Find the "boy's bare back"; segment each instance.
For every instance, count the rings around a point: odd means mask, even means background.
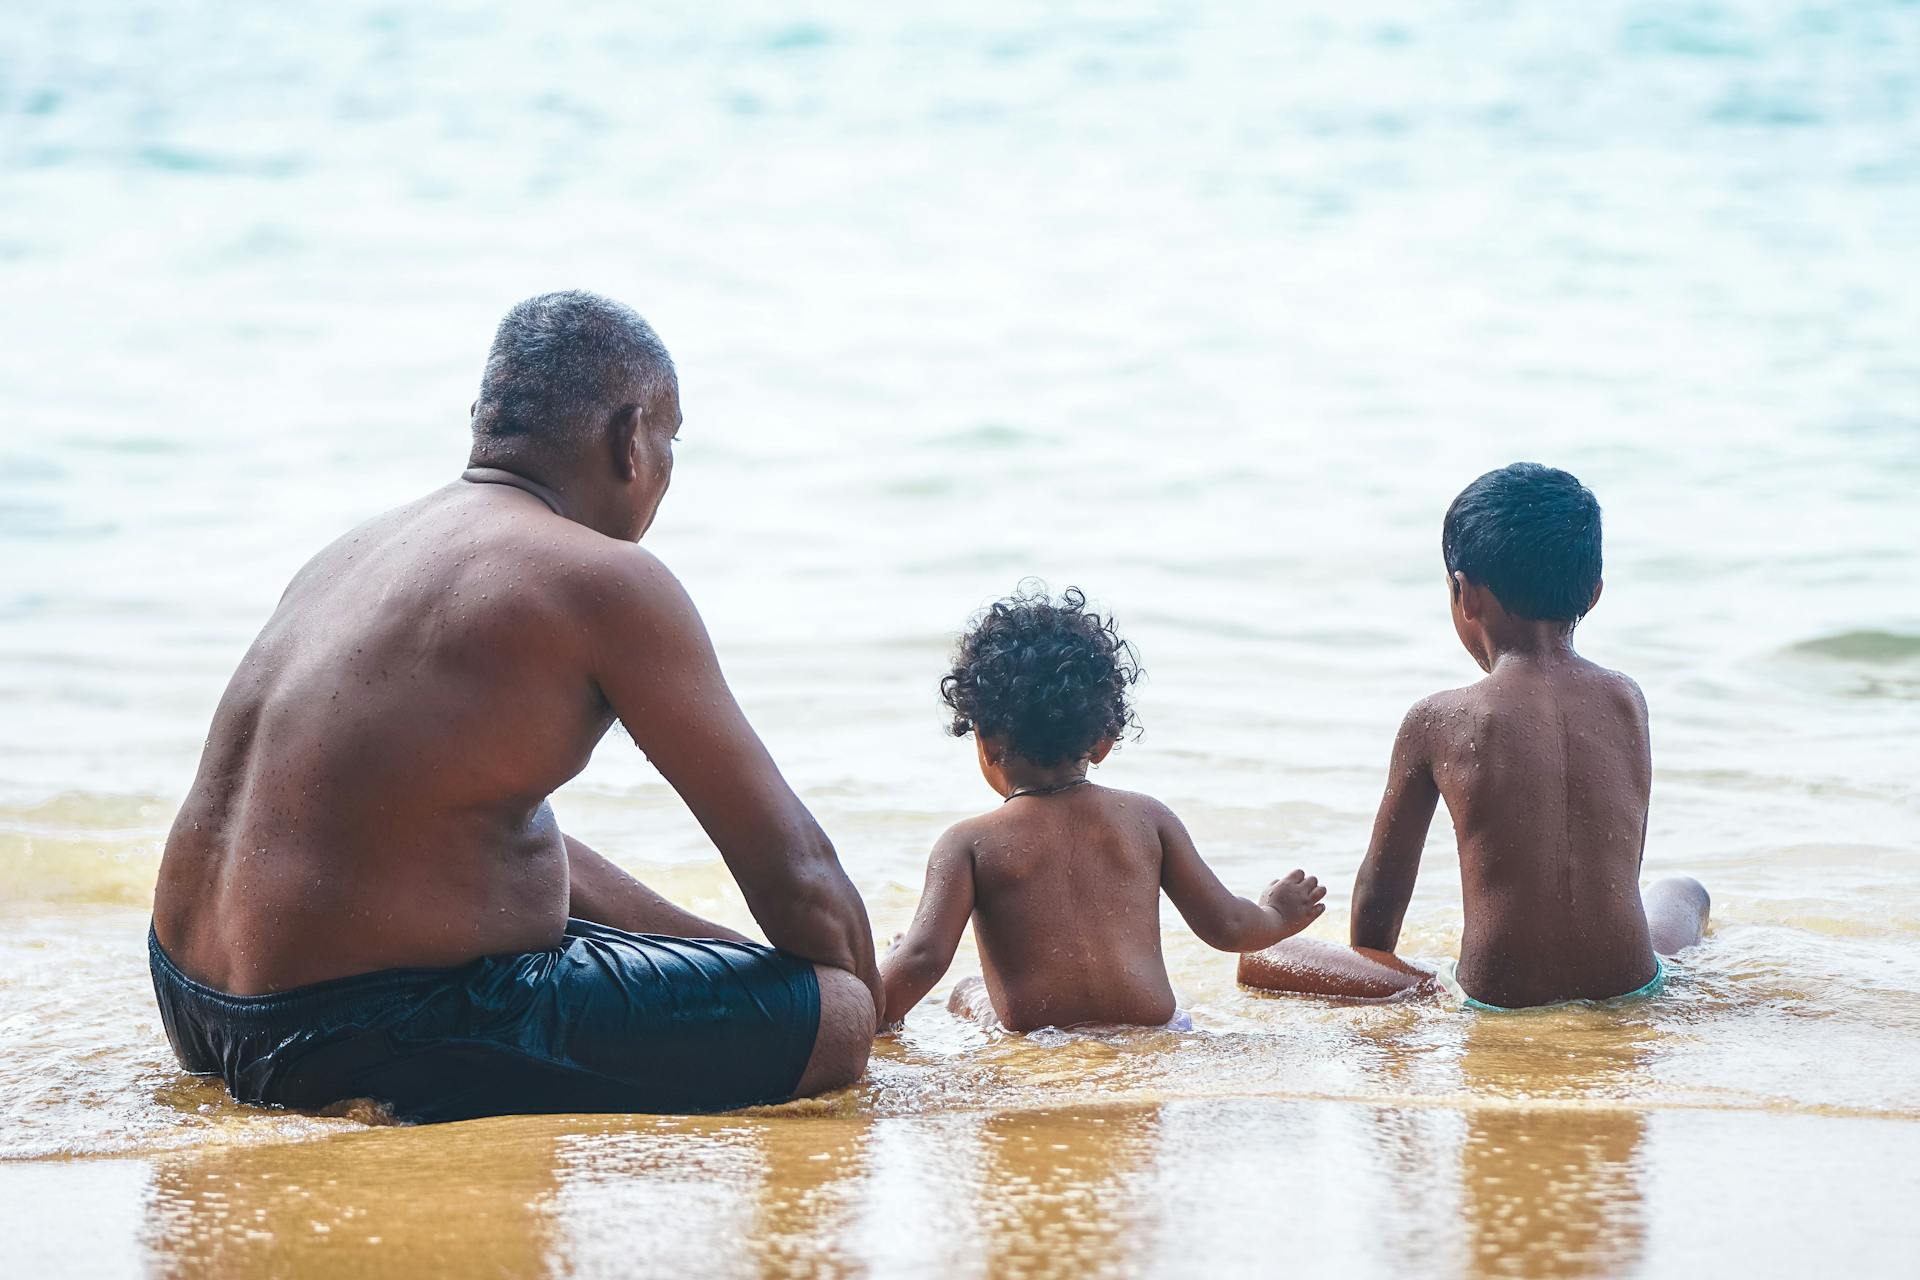
[[[1639,885],[1652,777],[1646,703],[1633,680],[1585,660],[1573,649],[1573,630],[1602,596],[1601,513],[1594,495],[1568,473],[1527,462],[1482,475],[1455,499],[1443,523],[1442,546],[1454,632],[1487,676],[1475,685],[1425,698],[1409,712],[1396,739],[1388,782],[1354,889],[1349,949],[1294,944],[1242,959],[1240,981],[1263,989],[1375,998],[1427,986],[1430,978],[1394,955],[1437,801],[1444,798],[1455,828],[1461,867],[1465,926],[1456,976],[1473,1003],[1506,1009],[1655,991],[1662,969],[1656,958],[1699,942],[1710,907],[1706,889],[1688,877],[1668,878],[1642,894]]]
[[[1422,762],[1453,818],[1460,856],[1466,924],[1458,970],[1460,983],[1482,1000],[1510,1008],[1576,998],[1604,998],[1641,987],[1655,975],[1655,962],[1638,885],[1652,773],[1645,703],[1635,682],[1568,652],[1537,657],[1507,657],[1475,685],[1429,697],[1412,710],[1401,731],[1409,763]]]

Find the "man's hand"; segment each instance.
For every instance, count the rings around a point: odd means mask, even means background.
[[[1306,875],[1302,869],[1295,869],[1285,878],[1273,881],[1259,896],[1260,905],[1277,913],[1291,934],[1305,928],[1324,913],[1326,890],[1314,876]]]

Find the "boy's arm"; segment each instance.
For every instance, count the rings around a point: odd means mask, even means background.
[[[1390,952],[1394,951],[1418,873],[1420,859],[1439,795],[1432,771],[1429,721],[1439,712],[1431,698],[1416,704],[1404,719],[1395,742],[1387,784],[1375,822],[1369,846],[1356,878],[1351,910],[1350,941],[1353,946]]]
[[[880,970],[885,999],[880,1024],[883,1029],[898,1025],[912,1008],[920,1002],[947,971],[974,907],[972,843],[956,826],[938,840],[929,858],[925,884],[912,924],[902,939],[881,959]]]
[[[1324,888],[1297,868],[1288,877],[1270,884],[1258,903],[1230,893],[1201,857],[1183,823],[1169,810],[1163,810],[1159,822],[1162,850],[1161,885],[1193,932],[1208,945],[1222,951],[1245,952],[1266,948],[1300,931],[1324,912]]]

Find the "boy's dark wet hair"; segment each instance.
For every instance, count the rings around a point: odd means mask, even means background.
[[[1133,646],[1118,636],[1111,619],[1087,609],[1085,593],[1070,586],[1056,603],[1040,583],[1023,583],[1013,596],[995,603],[976,617],[957,647],[952,670],[940,681],[941,696],[953,714],[949,731],[956,737],[972,732],[999,740],[1022,759],[1037,765],[1048,766],[1087,757],[1102,740],[1117,739],[1135,722],[1127,690],[1141,675]]]
[[[1457,496],[1446,513],[1443,528],[1443,555],[1449,575],[1457,572],[1490,590],[1508,612],[1527,619],[1577,622],[1588,610],[1602,573],[1602,513],[1595,496],[1570,473],[1535,463],[1521,462],[1481,475]]]

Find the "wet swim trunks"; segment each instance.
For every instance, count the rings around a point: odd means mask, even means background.
[[[313,1110],[348,1099],[373,1098],[406,1121],[433,1122],[502,1114],[570,1112],[706,1112],[790,1098],[810,1056],[819,1020],[819,990],[812,963],[760,945],[636,934],[570,919],[560,947],[531,953],[484,958],[454,969],[384,970],[261,996],[234,997],[193,981],[176,968],[150,930],[150,967],[166,1032],[181,1066],[193,1074],[222,1076],[236,1100]]]
[[[1449,960],[1441,964],[1436,975],[1442,987],[1467,1008],[1487,1012],[1516,1012],[1513,1008],[1489,1004],[1468,995],[1457,979],[1457,961]],[[1656,955],[1656,972],[1652,979],[1639,988],[1621,995],[1598,1000],[1580,1000],[1556,1002],[1549,1005],[1532,1007],[1556,1007],[1563,1004],[1583,1003],[1594,1004],[1609,1004],[1657,995],[1665,985],[1668,971],[1660,958]]]

